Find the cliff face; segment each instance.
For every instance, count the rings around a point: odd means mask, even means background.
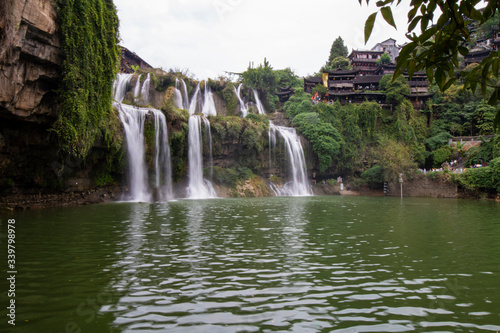
[[[57,116],[56,103],[56,91],[61,75],[60,39],[58,17],[52,0],[1,0],[0,5],[0,210],[4,204],[8,207],[44,206],[92,202],[99,202],[109,197],[112,193],[90,187],[89,170],[93,167],[92,162],[87,166],[87,170],[82,170],[83,162],[69,157],[62,158],[59,153],[59,144],[55,135],[50,130]],[[93,149],[92,159],[103,158],[103,150],[98,148]]]
[[[51,0],[8,0],[0,2],[0,176],[0,194],[16,193],[15,186],[45,186],[50,178],[55,178],[54,173],[48,178],[51,163],[57,160],[57,143],[48,130],[55,119],[55,89],[60,76],[60,63],[59,54],[60,44],[57,28],[57,15]]]
[[[22,118],[26,120],[34,120],[54,115],[53,101],[54,95],[53,91],[60,76],[60,41],[57,32],[56,11],[51,0],[9,0],[0,2],[0,88],[0,118]]]

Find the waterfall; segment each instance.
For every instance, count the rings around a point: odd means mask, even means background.
[[[197,88],[196,86],[195,92],[191,99],[189,106],[189,114],[192,115],[196,113],[196,111],[198,104],[198,97],[200,88],[200,84],[198,82]]]
[[[118,74],[117,78],[114,84],[114,97],[115,101],[121,103],[129,87],[129,82],[134,74]]]
[[[183,99],[181,92],[179,88],[179,81],[176,77],[175,84],[174,95],[174,101],[175,107],[179,109],[183,109],[184,108]]]
[[[272,166],[272,152],[275,151],[276,145],[276,126],[270,122],[269,126],[269,130],[268,134],[269,138],[269,170],[271,170]]]
[[[312,191],[307,176],[305,158],[299,136],[297,134],[295,129],[291,127],[287,127],[277,126],[271,123],[270,124],[270,147],[272,142],[276,143],[276,131],[283,138],[289,162],[290,179],[279,191],[279,195],[284,196],[305,196],[312,195]]]
[[[189,100],[188,96],[187,87],[185,82],[182,78],[181,83],[182,83],[183,103],[183,107],[185,110],[189,110]]]
[[[157,200],[162,201],[166,201],[169,199],[173,198],[172,187],[172,178],[170,154],[170,149],[168,141],[168,136],[166,118],[164,114],[160,111],[155,109],[151,109],[155,118],[155,185],[157,196]]]
[[[202,139],[201,123],[203,118],[203,120],[205,127],[210,125],[204,116],[194,115],[190,115],[188,122],[189,129],[188,142],[189,147],[188,151],[189,167],[189,183],[187,189],[187,198],[194,199],[203,199],[216,197],[216,194],[211,182],[203,178],[203,157],[202,150],[203,146]]]
[[[209,145],[209,157],[210,171],[209,175],[210,177],[210,181],[214,180],[213,179],[213,160],[212,147],[212,143],[211,132],[210,123],[207,118],[203,118],[205,131],[205,135],[208,139]]]
[[[266,114],[265,110],[259,98],[258,93],[256,89],[252,89],[253,91],[254,97],[256,102],[256,106],[259,114]]]
[[[241,82],[236,90],[236,88],[233,88],[238,99],[242,116],[243,117],[245,117],[247,115],[248,111],[248,104],[244,103],[244,102],[241,97],[241,88],[243,84]]]
[[[151,201],[153,194],[148,181],[148,171],[146,163],[146,149],[144,137],[144,127],[147,114],[152,113],[154,117],[155,135],[154,159],[155,163],[155,180],[154,187],[157,199],[161,201],[165,201],[173,198],[172,189],[171,172],[170,149],[168,142],[168,136],[166,118],[164,114],[159,110],[148,108],[141,108],[120,103],[127,91],[129,81],[132,75],[130,74],[118,74],[115,86],[115,101],[114,105],[119,111],[119,117],[124,127],[127,150],[129,169],[129,191],[131,200],[136,201],[147,202]]]
[[[149,98],[150,80],[150,72],[149,74],[148,72],[147,77],[142,86],[141,91],[141,96],[144,103],[144,104],[148,104],[149,102]]]
[[[217,112],[216,111],[215,103],[213,98],[213,94],[209,85],[208,86],[208,81],[205,81],[205,86],[204,101],[203,105],[202,112],[204,116],[208,116],[213,115],[211,116],[216,116]]]
[[[126,138],[129,168],[129,190],[132,201],[148,202],[152,199],[148,186],[148,181],[147,170],[145,160],[144,127],[145,119],[148,109],[141,109],[128,105],[117,103],[120,119],[123,124]]]
[[[141,87],[140,80],[140,75],[138,75],[134,90],[133,95],[134,96],[134,100],[137,100],[139,97]]]

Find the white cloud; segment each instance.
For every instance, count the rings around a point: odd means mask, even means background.
[[[357,0],[211,0],[144,0],[140,2],[128,0],[115,0],[120,20],[120,33],[123,45],[131,50],[155,67],[170,68],[187,68],[199,78],[214,77],[227,71],[234,72],[243,72],[251,61],[257,65],[263,62],[265,56],[274,68],[290,67],[299,75],[311,74],[318,70],[327,60],[332,42],[339,36],[343,38],[349,49],[367,49],[376,43],[392,37],[400,43],[405,42],[406,20],[407,7],[401,6],[393,8],[399,31],[395,30],[384,22],[381,17],[377,21],[371,38],[367,46],[364,45],[363,29],[366,18],[377,9],[373,6],[360,6]]]

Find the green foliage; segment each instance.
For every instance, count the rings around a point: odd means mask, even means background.
[[[343,57],[341,58],[346,58],[348,55],[348,49],[343,40],[340,36],[333,42],[333,43],[331,47],[329,58],[327,63],[329,64],[336,58]]]
[[[475,169],[473,168],[469,169],[465,172],[459,176],[459,183],[466,188],[472,190],[483,190],[496,193],[500,193],[500,158],[496,158],[491,160],[489,166],[484,167]]]
[[[394,105],[398,105],[402,103],[406,99],[405,95],[410,95],[411,91],[407,81],[404,76],[400,76],[393,80],[393,75],[389,74],[382,77],[379,83],[379,88],[385,91],[386,95],[386,102]]]
[[[303,80],[299,79],[295,74],[290,68],[286,68],[282,70],[275,70],[276,79],[278,84],[278,87],[285,88],[291,87],[292,88],[302,88],[303,86]]]
[[[312,107],[311,112],[314,112],[318,114],[322,122],[326,122],[332,124],[335,128],[340,128],[341,125],[339,120],[338,111],[340,107],[340,103],[335,103],[334,105],[330,105],[325,103],[318,103]]]
[[[448,133],[443,131],[425,140],[425,144],[427,148],[431,151],[433,151],[443,146],[448,145],[448,141],[452,136]]]
[[[269,97],[273,95],[277,92],[278,84],[278,79],[276,74],[273,70],[268,61],[264,58],[264,63],[260,65],[256,68],[249,68],[242,74],[243,80],[244,85],[249,88],[258,90],[265,93],[265,98],[263,101],[265,108],[269,110],[274,109],[275,105],[275,101]]]
[[[445,162],[450,161],[454,158],[454,150],[450,147],[446,146],[442,146],[444,147],[439,148],[433,152],[433,167],[438,168]]]
[[[313,96],[317,93],[322,96],[323,96],[328,92],[327,88],[323,85],[321,84],[319,84],[312,88],[311,93]]]
[[[295,117],[293,121],[295,126],[297,126],[300,131],[310,142],[314,151],[318,157],[320,163],[319,165],[321,173],[331,166],[332,166],[333,160],[333,156],[339,153],[340,148],[342,141],[342,139],[337,129],[330,124],[321,122],[319,115],[316,113],[301,113]]]
[[[95,179],[95,182],[96,186],[105,186],[114,183],[114,180],[112,176],[108,173],[102,173],[98,175],[97,175]]]
[[[269,127],[267,119],[264,115],[256,115],[249,118],[242,118],[234,116],[222,116],[218,115],[215,117],[211,117],[212,141],[213,154],[218,155],[225,151],[229,145],[237,145],[232,158],[233,162],[238,166],[247,167],[253,170],[258,170],[260,166],[257,158],[259,153],[261,153],[268,142],[267,135]]]
[[[493,134],[494,130],[494,120],[496,108],[485,103],[480,96],[476,96],[469,91],[464,89],[463,85],[453,85],[445,92],[436,94],[432,100],[431,108],[434,118],[432,126],[440,131],[447,131],[454,135],[478,135]]]
[[[371,168],[361,173],[361,177],[365,183],[366,183],[370,185],[379,185],[384,183],[384,171],[382,167],[378,165],[376,165]]]
[[[405,175],[413,173],[417,166],[413,159],[411,148],[404,144],[395,140],[386,137],[380,139],[378,150],[378,155],[380,159],[380,166],[384,169],[385,179],[396,182],[401,174]]]
[[[379,65],[384,64],[388,64],[392,63],[392,60],[389,54],[385,53],[383,54],[382,54],[381,58],[376,61],[376,64]]]
[[[486,141],[487,140],[482,140],[480,147],[472,147],[467,150],[464,155],[467,165],[483,164],[487,162],[496,158],[500,157],[500,135],[496,135],[495,137],[490,140]]]
[[[228,115],[234,115],[236,111],[238,104],[238,100],[236,95],[234,91],[234,85],[230,82],[228,82],[222,91],[222,97],[226,104],[227,112],[228,110]]]
[[[174,87],[175,85],[175,79],[176,79],[175,75],[171,73],[168,73],[164,75],[153,75],[152,81],[156,90],[160,92],[165,91],[170,87]]]
[[[352,69],[352,65],[350,64],[350,60],[346,57],[337,57],[332,60],[332,61],[328,63],[323,67],[321,68],[320,72],[329,71],[334,71],[338,69],[348,70]]]
[[[57,93],[58,97],[58,117],[53,126],[53,131],[57,133],[61,143],[62,152],[81,157],[85,157],[96,141],[104,139],[108,146],[112,146],[115,137],[114,132],[118,127],[112,108],[112,88],[118,68],[120,52],[118,45],[118,20],[116,9],[111,0],[59,0],[57,4],[62,39],[61,54],[63,59],[62,70],[62,79]]]
[[[227,186],[231,188],[235,188],[239,181],[244,181],[249,179],[253,176],[253,172],[249,168],[245,167],[231,168],[225,168],[214,166],[213,169],[213,180],[218,184]]]
[[[286,115],[289,119],[293,119],[297,115],[305,112],[309,112],[313,106],[311,99],[311,94],[305,93],[303,89],[297,89],[294,95],[292,95],[290,99],[284,104],[284,108]]]
[[[245,118],[254,122],[259,123],[259,122],[262,123],[269,124],[269,120],[266,115],[257,114],[251,113],[249,113]]]
[[[297,88],[302,87],[302,80],[299,80],[290,68],[288,68],[281,70],[273,70],[268,61],[264,58],[264,63],[255,68],[249,67],[242,75],[244,85],[248,88],[255,89],[260,92],[262,102],[266,110],[271,111],[275,109],[279,99],[276,94],[279,90],[279,88],[289,88],[287,87]]]
[[[407,37],[411,40],[402,49],[399,55],[395,76],[400,76],[405,69],[411,78],[415,72],[425,70],[430,81],[435,82],[441,91],[447,90],[458,79],[454,73],[460,68],[459,57],[467,55],[469,51],[467,45],[471,40],[472,29],[468,28],[473,22],[480,28],[488,23],[499,12],[498,0],[485,0],[486,7],[480,11],[475,7],[479,2],[475,0],[450,1],[440,0],[431,0],[427,1],[413,1],[408,12],[408,20]],[[500,55],[498,50],[492,52],[477,65],[467,71],[462,71],[461,74],[465,87],[475,92],[478,87],[484,100],[494,107],[500,98],[500,79],[499,81]],[[400,0],[387,0],[376,2],[385,21],[395,27],[391,6],[401,4]],[[365,41],[369,40],[378,11],[368,17],[365,24]],[[500,127],[500,110],[496,112],[496,125]],[[416,25],[420,26],[420,33],[415,33]]]

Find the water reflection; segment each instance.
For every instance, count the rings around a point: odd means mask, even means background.
[[[500,254],[498,234],[500,224],[490,224],[488,229],[483,220],[461,221],[458,216],[474,219],[473,210],[450,201],[439,202],[407,199],[403,202],[370,198],[358,198],[278,197],[261,199],[189,200],[150,205],[125,204],[123,209],[129,209],[128,218],[123,220],[124,236],[115,253],[119,258],[109,273],[115,275],[111,286],[119,296],[114,304],[103,306],[100,312],[114,314],[110,329],[122,332],[147,331],[191,332],[197,330],[219,332],[254,331],[326,331],[339,332],[414,331],[428,330],[443,331],[496,330],[500,303],[493,295],[497,295]],[[478,240],[488,240],[492,246],[483,246]],[[484,207],[489,217],[493,207]]]

